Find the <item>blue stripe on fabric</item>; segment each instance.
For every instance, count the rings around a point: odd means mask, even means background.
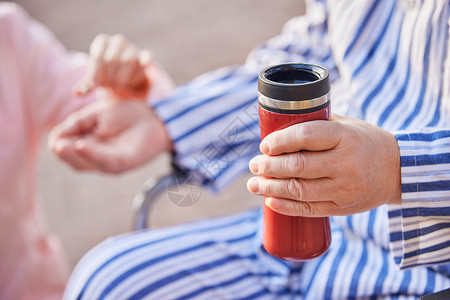
[[[226,81],[237,74],[241,69],[239,66],[230,70],[225,76],[217,78],[213,80],[199,85],[196,81],[196,79],[192,80],[191,82],[181,86],[177,88],[176,93],[161,101],[159,101],[151,105],[156,109],[166,105],[171,104],[175,101],[180,99],[186,97],[186,92],[194,88],[202,87],[202,89],[208,87],[209,85],[216,84],[220,82]],[[201,75],[204,76],[206,75]]]
[[[374,228],[376,219],[377,211],[376,209],[372,210],[371,210],[369,214],[368,227],[367,232],[369,239],[374,239]]]
[[[449,216],[450,214],[450,207],[438,207],[434,208],[430,207],[422,207],[416,208],[418,207],[414,208],[404,208],[403,211],[403,217],[408,218],[406,217],[426,216],[424,217],[433,216]]]
[[[229,95],[235,91],[240,89],[243,87],[257,82],[258,76],[253,76],[253,77],[246,81],[242,82],[238,85],[234,86],[231,88],[217,95],[210,97],[207,98],[202,101],[198,101],[193,105],[186,108],[181,112],[172,116],[172,117],[166,119],[164,123],[169,123],[173,121],[182,117],[189,112],[196,109],[201,106],[215,101],[219,99],[220,101],[223,96]],[[255,90],[256,92],[256,87]]]
[[[350,300],[351,299],[355,299],[358,293],[358,286],[361,275],[367,262],[367,247],[366,242],[362,241],[361,241],[363,245],[363,250],[357,265],[354,271],[351,281],[348,295]]]
[[[411,280],[411,271],[409,270],[405,270],[407,271],[402,271],[404,272],[402,281],[401,282],[399,289],[399,294],[407,295],[410,294],[408,290]]]
[[[393,218],[400,217],[402,214],[402,210],[400,209],[395,209],[397,210],[392,210],[388,211],[388,216],[389,218]]]
[[[215,261],[209,262],[208,263],[185,270],[179,272],[166,277],[152,283],[143,288],[128,298],[131,300],[134,299],[142,299],[149,294],[154,291],[161,288],[167,284],[172,283],[185,277],[197,273],[212,269],[219,266],[238,260],[246,259],[251,260],[257,260],[256,253],[248,256],[242,256],[234,254]],[[153,263],[149,261],[148,263],[142,264],[142,269]],[[107,294],[107,293],[100,297],[102,300]],[[129,273],[128,275],[122,279],[125,279],[130,275]]]
[[[427,126],[428,127],[433,127],[437,125],[437,124],[440,120],[440,114],[442,93],[442,87],[441,87],[437,98],[437,102],[435,111],[434,115],[432,119]]]
[[[404,239],[406,240],[415,238],[420,236],[424,236],[426,235],[442,229],[450,228],[450,223],[446,222],[448,223],[439,223],[428,227],[407,231],[406,230],[403,234]]]
[[[380,92],[384,85],[387,81],[396,65],[399,47],[400,39],[400,35],[402,28],[401,24],[403,21],[404,16],[403,15],[400,21],[399,31],[397,37],[398,37],[396,43],[394,56],[391,59],[386,70],[378,84],[376,85],[368,95],[363,103],[362,102],[361,110],[363,117],[363,119],[365,119],[368,107],[373,100],[379,92]]]
[[[432,191],[446,191],[450,190],[450,180],[441,180],[443,181],[423,182],[413,183],[403,184],[401,185],[402,191],[402,193],[423,192]]]
[[[379,295],[383,293],[383,288],[386,278],[388,274],[389,263],[388,260],[388,255],[389,255],[387,251],[382,251],[382,260],[381,269],[377,277],[373,290],[373,295]]]
[[[450,163],[450,153],[440,153],[438,154],[421,155],[407,156],[401,156],[400,162],[402,167],[419,166],[430,165],[445,164]]]
[[[333,261],[329,274],[328,278],[326,283],[325,294],[324,296],[328,299],[332,299],[333,288],[335,287],[335,283],[336,275],[337,271],[340,266],[340,263],[346,251],[347,247],[347,242],[343,236],[341,243],[341,244],[336,256]]]
[[[400,232],[391,232],[390,234],[390,238],[391,242],[398,241],[403,239],[403,234],[400,230]]]
[[[226,112],[211,118],[198,126],[193,128],[187,132],[177,137],[177,138],[172,142],[177,143],[184,139],[190,135],[207,126],[209,126],[214,122],[231,114],[238,110],[242,109],[250,104],[255,101],[257,101],[257,97],[254,97],[249,100],[238,106]]]
[[[391,19],[395,10],[396,5],[396,1],[392,1],[392,6],[389,15],[384,24],[382,29],[375,40],[371,48],[368,52],[366,56],[359,66],[356,68],[352,75],[352,78],[357,77],[359,73],[367,64],[370,60],[375,52],[375,51],[379,46],[381,43],[382,38],[385,37],[386,32],[389,24],[390,24]],[[378,2],[380,1],[376,1],[374,2]]]
[[[430,142],[441,139],[446,138],[450,138],[450,130],[440,130],[435,132],[427,133],[415,133],[403,134],[401,133],[396,135],[397,140],[402,141],[419,141]]]
[[[412,251],[404,254],[404,257],[405,259],[423,254],[440,250],[446,248],[450,246],[450,240],[428,247],[419,249],[416,251]],[[435,264],[435,262],[432,263]]]
[[[363,31],[366,27],[377,7],[379,3],[383,2],[381,1],[373,1],[372,6],[368,9],[367,14],[361,15],[362,22],[358,28],[357,32],[354,35],[354,37],[352,41],[351,41],[344,54],[344,58],[345,60],[353,49],[357,42],[360,38]]]
[[[353,232],[354,228],[353,227],[353,215],[350,215],[346,217],[346,222],[349,229],[349,230]]]
[[[424,295],[429,294],[434,292],[435,286],[435,281],[436,275],[435,271],[429,268],[427,268],[427,279],[424,291],[423,292]]]
[[[405,121],[401,127],[400,125],[400,129],[404,129],[408,127],[414,119],[419,113],[422,107],[427,86],[427,79],[429,71],[429,55],[431,43],[430,44],[431,38],[431,25],[434,18],[430,18],[427,29],[427,38],[424,56],[424,70],[422,74],[422,82],[421,89],[418,100],[413,111]],[[433,10],[436,8],[434,3]]]
[[[242,223],[253,222],[259,219],[259,215],[254,217],[250,217],[240,220],[235,220],[231,222],[219,225],[220,226],[214,226],[207,228],[198,229],[194,229],[184,232],[165,237],[160,239],[141,244],[134,247],[128,249],[115,255],[106,261],[93,272],[87,280],[80,292],[80,293],[77,299],[82,299],[83,294],[90,284],[96,275],[107,266],[119,258],[127,254],[145,247],[158,243],[165,241],[194,233],[199,233],[217,230],[222,228],[226,228],[232,226]]]

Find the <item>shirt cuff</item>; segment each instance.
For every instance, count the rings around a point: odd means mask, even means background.
[[[402,205],[389,205],[388,211],[390,234],[390,247],[396,263],[400,269],[406,269],[418,266],[433,265],[450,262],[450,157],[449,153],[450,137],[449,131],[432,129],[419,133],[400,133],[396,134],[400,150],[401,158],[402,192]]]

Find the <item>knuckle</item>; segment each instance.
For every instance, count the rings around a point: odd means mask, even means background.
[[[286,195],[293,199],[300,200],[305,198],[305,194],[306,194],[304,185],[301,181],[294,178],[291,178],[287,180],[286,189]]]
[[[262,174],[269,174],[271,170],[270,166],[270,162],[268,160],[265,156],[261,156],[258,160],[258,165],[259,173]]]
[[[295,139],[301,139],[305,141],[306,142],[312,139],[313,135],[313,127],[311,122],[304,122],[306,123],[302,123],[295,127]]]
[[[295,204],[296,212],[296,214],[301,215],[312,215],[314,214],[313,205],[310,204],[312,203],[304,202],[298,202],[296,206]]]
[[[287,160],[285,160],[285,165],[286,169],[290,171],[290,175],[295,175],[297,172],[305,170],[307,166],[305,157],[299,153],[294,153],[296,154],[289,155]]]
[[[122,43],[126,43],[127,41],[126,37],[122,34],[115,34],[110,38],[115,41],[113,42]]]
[[[273,190],[271,186],[271,180],[263,180],[265,179],[261,180],[260,179],[259,184],[260,194],[267,196],[273,195],[272,194],[272,190]]]
[[[99,33],[101,34],[96,35],[95,39],[94,37],[94,42],[103,42],[103,41],[108,39],[109,37],[110,36],[104,33]]]
[[[271,149],[272,151],[279,148],[282,142],[282,139],[280,134],[279,134],[276,133],[271,136],[270,137],[268,140],[271,146]]]

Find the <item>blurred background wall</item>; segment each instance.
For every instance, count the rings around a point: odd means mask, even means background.
[[[122,33],[138,46],[151,49],[157,61],[170,73],[177,84],[182,84],[202,73],[219,67],[243,63],[247,54],[254,46],[279,33],[285,21],[304,12],[304,5],[302,0],[144,0],[19,0],[15,1],[24,7],[32,17],[49,27],[69,50],[86,51],[95,35],[101,32],[113,34]],[[170,169],[168,156],[162,155],[152,162],[140,168],[118,176],[88,173],[77,173],[61,163],[48,151],[43,142],[38,173],[38,191],[45,209],[49,231],[60,237],[72,268],[86,251],[109,236],[129,232],[131,225],[131,201],[148,177],[165,175]],[[244,176],[222,195],[213,197],[203,190],[200,200],[192,207],[178,207],[166,199],[161,199],[155,208],[159,212],[152,215],[152,226],[160,227],[200,218],[235,212],[260,204],[261,199],[252,196],[246,191],[245,183],[248,176]]]

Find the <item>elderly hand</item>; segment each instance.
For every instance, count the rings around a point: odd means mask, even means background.
[[[299,124],[271,133],[261,142],[260,149],[263,154],[255,157],[250,161],[249,166],[252,173],[264,177],[252,177],[248,182],[248,190],[255,194],[266,196],[265,204],[275,211],[286,215],[315,217],[337,215],[348,215],[369,210],[388,203],[401,203],[400,155],[397,141],[394,135],[378,127],[356,119],[333,115],[331,121],[313,121]]]
[[[94,87],[101,86],[106,88],[119,98],[145,98],[150,90],[150,81],[146,73],[146,67],[151,63],[151,53],[147,50],[141,50],[135,45],[129,42],[124,36],[119,34],[110,36],[106,34],[98,34],[91,44],[87,76],[80,81],[75,87],[75,92],[79,95],[87,94]]]
[[[116,101],[108,99],[101,99],[73,113],[61,123],[52,130],[49,139],[49,148],[60,158],[76,169],[81,170],[98,170],[111,173],[120,173],[141,165],[153,158],[160,152],[170,150],[172,145],[163,124],[145,102],[137,101]]]

